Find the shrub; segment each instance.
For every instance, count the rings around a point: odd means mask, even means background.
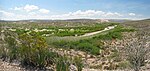
[[[66,46],[70,43],[68,42],[63,40],[59,40],[61,41],[53,42],[53,44],[54,46],[60,48],[69,48]]]
[[[149,57],[150,52],[150,48],[148,47],[150,47],[150,43],[148,43],[150,40],[149,41],[150,37],[148,36],[143,32],[135,36],[139,36],[136,38],[132,38],[131,42],[127,44],[127,53],[126,51],[127,55],[127,59],[130,63],[132,68],[136,71],[139,71],[141,66],[144,66],[145,64],[145,59],[146,61]]]
[[[74,57],[73,59],[69,58],[66,56],[58,56],[60,57],[56,58],[56,71],[69,71],[70,65],[73,64],[77,67],[78,71],[82,71],[83,66],[82,61],[80,57]]]
[[[92,38],[94,39],[98,39],[107,40],[118,39],[122,39],[122,32],[132,32],[136,30],[134,29],[129,29],[131,28],[125,29],[123,29],[125,28],[121,26],[117,26],[116,28],[106,34],[97,36]]]
[[[121,39],[122,37],[121,33],[119,32],[111,31],[113,32],[110,32],[106,34],[97,36],[98,37],[93,37],[93,39],[97,39],[108,40],[117,39]]]
[[[86,43],[79,43],[77,47],[77,49],[88,52],[95,55],[99,54],[99,50],[101,50],[99,48],[89,43],[85,42]]]
[[[10,31],[6,30],[4,31],[6,32],[1,33],[1,38],[2,42],[1,40],[2,44],[1,43],[2,46],[0,50],[1,50],[1,56],[5,61],[6,59],[9,60],[11,63],[12,60],[17,59],[18,52],[17,48],[18,50],[18,46],[17,43],[18,45],[17,38],[17,34],[14,33]]]
[[[1,44],[8,44],[4,47],[0,47],[0,56],[6,60],[6,58],[10,60],[11,61],[15,59],[21,62],[21,66],[26,67],[24,68],[40,69],[45,70],[47,66],[51,66],[52,65],[54,66],[56,63],[56,70],[59,71],[68,71],[70,63],[69,65],[68,60],[72,61],[70,59],[65,56],[61,56],[54,52],[50,52],[52,51],[48,50],[48,46],[44,38],[37,33],[35,32],[29,33],[31,34],[23,33],[24,34],[19,33],[19,36],[13,32],[9,31],[7,31],[4,36],[4,40],[3,40],[1,36],[1,40],[5,42],[1,42]],[[82,64],[79,58],[78,60],[76,57],[76,61],[73,62],[77,63],[77,67],[79,67],[80,71],[82,67],[81,66]]]
[[[4,47],[4,43],[5,43],[3,38],[4,36],[4,32],[2,32],[2,25],[0,23],[0,58],[2,58],[6,57],[6,52]]]
[[[24,66],[38,67],[38,68],[42,69],[46,67],[47,66],[49,65],[47,64],[53,64],[53,61],[47,61],[47,59],[49,60],[53,60],[49,58],[51,58],[51,55],[50,57],[49,53],[45,39],[37,34],[38,33],[32,32],[31,34],[27,34],[25,33],[19,36],[20,42],[21,44],[19,50],[19,54],[21,58],[22,64]]]
[[[121,63],[120,61],[118,65],[120,69],[126,69],[130,67],[130,63],[127,61],[121,61]]]
[[[69,60],[66,56],[62,57],[63,56],[59,56],[56,60],[56,71],[69,71],[69,65],[70,65],[68,60]]]
[[[18,52],[18,48],[16,39],[11,36],[9,36],[5,38],[5,40],[7,44],[7,48],[8,52],[7,53],[9,59],[10,57],[10,61],[11,61],[15,59],[17,59]]]
[[[82,71],[83,66],[82,61],[83,60],[79,57],[75,57],[73,61],[76,65],[78,70],[78,71]]]

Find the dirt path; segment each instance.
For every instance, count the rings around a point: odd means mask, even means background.
[[[91,36],[99,33],[113,29],[118,25],[113,25],[115,26],[109,26],[107,27],[103,30],[98,31],[94,32],[88,33],[85,34],[80,36],[80,37]]]

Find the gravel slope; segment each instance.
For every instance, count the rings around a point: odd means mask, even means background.
[[[11,63],[5,62],[1,60],[0,61],[0,71],[26,71],[18,66],[20,65],[14,64],[16,63]]]

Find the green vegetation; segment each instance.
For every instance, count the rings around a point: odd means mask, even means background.
[[[122,37],[122,32],[134,32],[135,30],[131,28],[128,28],[128,29],[121,26],[117,26],[117,27],[106,34],[102,35],[100,35],[92,38],[97,39],[108,40],[117,39],[121,39]]]
[[[23,34],[19,36],[20,41],[21,45],[19,49],[20,52],[18,53],[20,54],[23,65],[27,65],[25,64],[29,65],[32,64],[34,66],[41,68],[45,67],[50,64],[53,64],[48,62],[50,61],[46,61],[49,60],[53,60],[49,58],[51,58],[51,56],[49,57],[48,55],[49,53],[45,39],[40,36],[34,32],[30,33],[32,34]],[[51,61],[49,62],[54,62],[52,61]]]
[[[126,29],[120,26],[117,27],[113,30],[112,30],[109,32],[105,34],[96,36],[92,38],[80,40],[78,41],[68,41],[62,40],[51,43],[50,44],[55,46],[55,47],[67,49],[74,49],[83,51],[87,52],[91,54],[97,55],[100,54],[100,50],[101,50],[103,46],[103,42],[102,44],[101,40],[108,40],[117,39],[121,39],[122,37],[122,32],[132,32],[136,30],[132,29]]]
[[[25,29],[21,28],[22,29],[18,28],[13,28],[9,29],[9,30],[19,33],[31,33],[33,31],[37,32],[42,36],[46,36],[44,37],[51,36],[58,36],[62,37],[67,36],[78,36],[82,35],[86,33],[97,31],[102,30],[107,27],[110,26],[112,26],[113,23],[109,24],[102,25],[104,24],[99,24],[92,26],[82,26],[78,27],[80,26],[74,27],[54,27],[40,28],[23,28]]]
[[[16,60],[21,61],[21,65],[25,67],[30,66],[34,68],[38,68],[42,69],[49,65],[49,64],[53,64],[54,61],[51,61],[54,59],[52,59],[54,54],[51,53],[53,52],[49,52],[47,46],[45,39],[40,36],[36,33],[32,32],[32,34],[24,34],[26,33],[19,35],[18,35],[14,33],[10,32],[12,31],[8,31],[4,33],[5,37],[4,35],[4,42],[6,43],[6,47],[2,47],[2,49],[4,49],[1,54],[2,56],[0,57],[4,59],[2,60],[7,60],[11,61]]]
[[[68,58],[64,56],[65,57],[60,57],[55,61],[57,61],[56,64],[56,71],[69,71],[69,63]]]
[[[31,67],[31,69],[36,69],[45,70],[47,66],[55,65],[56,63],[57,71],[63,71],[61,70],[67,71],[65,70],[64,69],[65,68],[69,69],[68,68],[66,64],[67,62],[65,61],[71,60],[66,58],[68,57],[64,57],[62,56],[57,54],[57,53],[49,51],[48,45],[47,44],[45,40],[45,38],[44,38],[37,33],[35,32],[33,32],[29,34],[25,33],[21,34],[17,34],[8,30],[0,34],[3,35],[5,35],[2,38],[4,37],[4,39],[5,40],[1,39],[5,44],[6,42],[6,45],[0,48],[0,56],[5,62],[5,60],[9,60],[11,62],[14,60],[20,61],[21,62],[21,66],[25,67],[26,68]],[[76,59],[78,60],[72,60],[76,62],[77,63],[81,63],[76,66],[82,69],[82,64],[80,60],[81,59]],[[63,69],[62,69],[58,67],[61,67],[62,66]],[[66,65],[62,65],[63,63]],[[70,65],[69,63],[68,65]]]
[[[77,67],[78,71],[82,71],[83,66],[82,61],[80,57],[74,57],[73,59],[69,58],[66,56],[59,56],[56,60],[56,71],[70,71],[69,68],[71,64],[75,65]]]

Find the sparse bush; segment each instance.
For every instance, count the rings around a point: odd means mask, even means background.
[[[62,57],[63,56],[59,56],[56,60],[56,71],[69,71],[69,65],[70,65],[68,60],[69,60],[66,56]]]
[[[92,54],[96,54],[95,55],[99,54],[99,51],[100,49],[96,47],[89,43],[80,43],[79,45],[78,43],[77,49],[82,50],[88,52]]]
[[[132,38],[131,42],[127,44],[127,57],[128,55],[127,59],[130,63],[132,67],[135,71],[139,71],[141,66],[144,66],[145,64],[145,60],[147,60],[149,56],[150,52],[150,47],[149,49],[150,45],[150,42],[149,44],[150,38],[149,36],[148,36],[143,32],[135,36],[138,36],[138,38]]]
[[[9,59],[9,61],[16,60],[21,61],[21,65],[26,67],[28,66],[37,68],[42,69],[49,65],[52,65],[54,62],[53,58],[55,57],[55,53],[50,52],[47,47],[47,45],[45,39],[37,34],[38,33],[32,32],[32,34],[28,34],[24,33],[25,34],[19,34],[19,37],[16,33],[6,30],[5,31],[2,38],[3,38],[3,44],[6,46],[1,47],[0,51],[1,50],[2,51],[1,54],[1,58],[3,58],[3,60]]]
[[[110,32],[106,34],[97,36],[98,37],[94,37],[92,38],[96,39],[109,40],[116,39],[121,39],[122,37],[121,32],[117,32],[113,31],[111,32]]]
[[[67,49],[72,49],[79,50],[91,53],[91,54],[98,55],[99,53],[100,48],[98,47],[96,46],[98,45],[93,45],[91,41],[87,40],[82,40],[80,41],[69,42],[67,41],[62,41],[54,42],[53,44],[55,47]]]
[[[6,47],[7,49],[7,55],[9,59],[10,57],[10,62],[15,59],[17,59],[18,53],[18,48],[17,44],[18,46],[17,37],[16,39],[17,35],[11,35],[15,33],[10,33],[6,35],[8,36],[5,37],[5,41],[7,45]]]
[[[130,67],[130,63],[127,61],[121,61],[121,63],[120,61],[118,65],[119,67],[117,68],[122,69],[126,69]]]
[[[134,29],[130,29],[129,27],[129,29],[125,29],[121,26],[117,26],[116,28],[106,34],[97,36],[92,38],[94,39],[98,39],[107,40],[118,39],[122,39],[122,32],[131,32],[136,31]]]
[[[1,46],[0,51],[1,49],[1,59],[2,57],[4,61],[5,60],[7,59],[7,61],[11,61],[10,62],[15,59],[17,59],[18,52],[17,48],[18,49],[17,35],[17,34],[7,30],[4,31],[6,32],[1,32]]]
[[[76,65],[74,66],[77,67],[78,71],[82,71],[83,66],[82,61],[80,57],[74,57],[73,59],[69,58],[66,56],[58,56],[60,57],[56,58],[56,71],[69,71],[70,65],[72,64]]]
[[[83,66],[82,61],[83,60],[79,57],[75,57],[73,61],[76,65],[78,70],[78,71],[82,71]]]
[[[0,23],[0,58],[1,58],[5,55],[5,51],[3,45],[4,47],[4,43],[3,36],[4,35],[2,31],[2,25]]]
[[[53,41],[53,45],[57,47],[66,48],[67,44],[69,44],[69,42],[61,40],[60,41],[54,42]],[[67,46],[67,48],[68,48],[68,47]]]

